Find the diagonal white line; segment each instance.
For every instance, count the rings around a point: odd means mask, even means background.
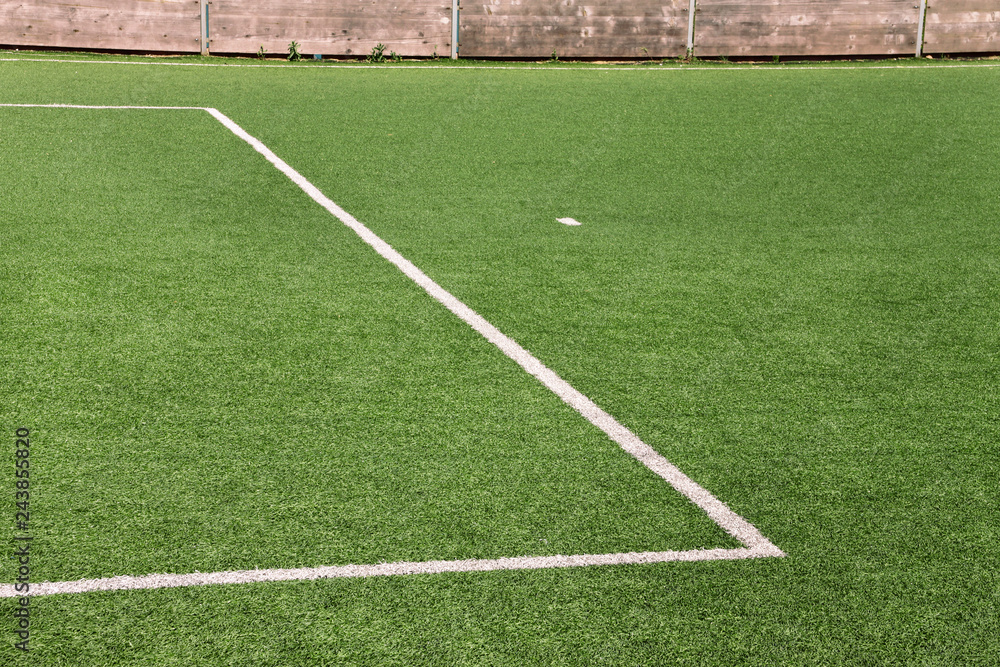
[[[766,551],[768,555],[783,556],[783,552],[770,542],[752,525],[683,473],[679,469],[518,344],[469,307],[445,290],[365,226],[327,197],[316,187],[259,141],[218,110],[210,107],[208,112],[239,137],[249,144],[325,209],[354,231],[367,243],[437,300],[487,339],[617,443],[626,451],[668,482],[677,490],[701,508],[723,529],[748,547]]]

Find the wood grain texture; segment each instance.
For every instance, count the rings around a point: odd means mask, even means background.
[[[918,0],[699,0],[695,26],[695,55],[707,56],[837,55],[874,55],[911,54],[915,52],[919,13]]]
[[[928,5],[925,27],[924,53],[1000,52],[1000,0],[931,0]]]
[[[685,55],[688,23],[688,0],[488,0],[477,4],[463,4],[460,20],[460,54],[465,57],[550,57],[554,50],[560,57],[676,57]]]
[[[461,7],[461,56],[549,58],[553,52],[564,58],[677,57],[685,55],[688,19],[688,0],[486,0]],[[302,54],[364,56],[379,42],[403,56],[447,55],[451,48],[451,0],[210,0],[210,50],[216,53],[254,54],[262,46],[271,54],[285,53],[291,40],[298,41]],[[696,16],[695,55],[708,56],[841,55],[907,55],[915,52],[919,0],[699,0]],[[192,53],[200,51],[199,0],[73,0],[0,0],[0,45]],[[926,19],[924,53],[1000,52],[1000,0],[929,0]]]
[[[291,41],[299,42],[302,54],[311,54],[360,56],[368,54],[377,43],[386,45],[386,56],[392,51],[405,56],[431,56],[434,52],[447,57],[451,44],[451,0],[264,0],[259,2],[248,0],[211,0],[210,47],[214,53],[255,53],[262,46],[270,53],[285,53]]]
[[[0,46],[36,46],[116,50],[195,52],[201,50],[199,0],[97,0],[86,3],[63,0],[4,0],[0,5]]]

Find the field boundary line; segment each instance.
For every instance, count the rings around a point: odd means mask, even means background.
[[[617,553],[610,554],[530,557],[514,557],[491,559],[445,560],[314,567],[308,568],[241,570],[205,573],[128,575],[105,578],[31,584],[30,595],[35,596],[126,590],[173,588],[194,586],[311,580],[333,578],[363,578],[383,576],[396,576],[570,568],[615,565],[642,565],[671,562],[693,562],[715,560],[738,560],[766,557],[771,555],[748,549],[716,549],[706,550]],[[10,583],[0,586],[0,598],[21,596]]]
[[[19,108],[50,108],[81,109],[106,110],[191,110],[204,111],[205,107],[187,106],[152,106],[130,105],[90,105],[68,104],[39,104],[17,103],[0,103],[0,107]]]
[[[389,65],[369,64],[324,64],[293,65],[289,64],[191,63],[137,61],[114,61],[43,58],[0,58],[0,62],[48,62],[82,64],[100,64],[154,66],[243,68],[262,69],[309,69],[326,71],[340,69],[419,70],[480,70],[583,71],[774,71],[874,70],[897,69],[913,69],[995,68],[1000,66],[998,62],[974,63],[952,63],[936,62],[918,65],[834,65],[830,66],[770,65],[749,64],[706,67],[685,65],[667,66],[581,66],[577,67],[537,65],[512,66],[502,65],[418,65],[396,64]]]
[[[262,143],[217,109],[208,107],[93,106],[54,104],[0,104],[0,107],[40,107],[44,108],[200,110],[206,112],[259,153],[312,199],[353,231],[379,254],[422,288],[433,298],[466,323],[641,463],[700,508],[721,528],[744,545],[745,549],[727,549],[510,558],[487,560],[440,561],[334,566],[285,570],[263,570],[209,573],[149,575],[142,577],[119,577],[31,585],[33,589],[55,593],[228,583],[244,583],[237,576],[252,577],[245,582],[307,578],[373,576],[458,571],[483,571],[501,569],[532,569],[597,565],[681,561],[724,560],[786,556],[784,552],[771,542],[754,526],[697,483],[627,428],[560,377],[524,348],[439,285],[372,231],[330,199],[314,185]],[[0,597],[15,597],[13,584],[2,584],[0,588]],[[138,585],[153,580],[176,583]],[[305,576],[286,576],[280,573],[298,573]],[[59,589],[63,584],[73,590]],[[79,591],[73,585],[84,586]]]

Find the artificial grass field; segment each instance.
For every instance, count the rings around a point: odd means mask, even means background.
[[[9,612],[3,654],[24,664],[992,664],[998,662],[998,254],[1000,67],[615,69],[237,68],[110,64],[98,58],[80,63],[0,61],[0,102],[217,107],[447,289],[509,335],[750,522],[788,555],[779,559],[326,580],[33,597],[31,653],[19,655]],[[32,427],[33,582],[138,574],[529,555],[730,547],[737,544],[703,514],[388,264],[256,153],[202,111],[0,108],[0,309],[4,430]],[[0,486],[13,492],[13,465]]]

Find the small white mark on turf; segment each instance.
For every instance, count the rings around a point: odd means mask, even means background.
[[[572,218],[567,217],[563,218],[557,218],[557,221],[565,225],[572,226],[580,226],[581,223]]]

